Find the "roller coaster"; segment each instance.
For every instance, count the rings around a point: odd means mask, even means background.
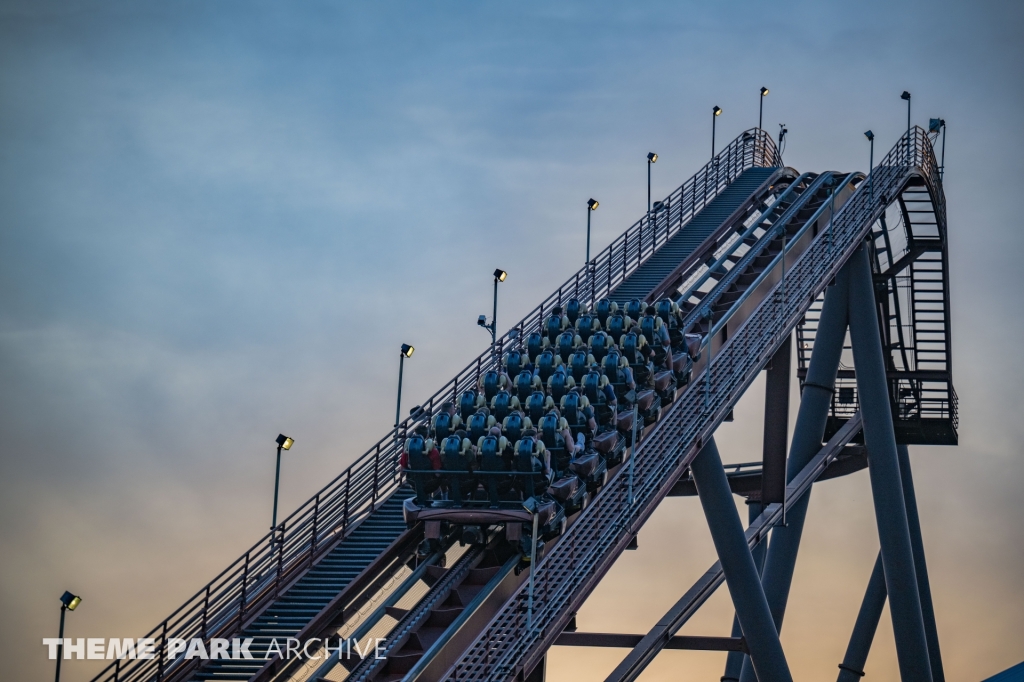
[[[115,660],[93,682],[220,680],[287,681],[543,681],[546,652],[552,645],[622,647],[626,655],[607,680],[634,680],[663,648],[729,651],[723,680],[792,680],[779,636],[813,482],[869,469],[881,549],[837,677],[841,682],[859,679],[885,602],[889,602],[902,680],[942,681],[943,673],[907,444],[957,444],[957,403],[952,378],[946,213],[941,174],[928,132],[913,126],[866,176],[858,172],[800,172],[784,165],[771,136],[759,128],[746,131],[614,241],[351,465],[147,634],[158,653],[152,660]],[[579,632],[574,615],[665,497],[699,495],[719,559],[646,634]],[[761,462],[723,466],[713,435],[762,370],[766,372],[764,448]],[[737,612],[731,634],[701,637],[676,634],[724,581]],[[174,650],[170,641],[250,638],[253,657],[206,660]],[[792,435],[787,428],[794,339],[801,401]],[[746,496],[751,518],[744,529],[732,495]],[[292,657],[276,643],[291,638],[307,655]]]

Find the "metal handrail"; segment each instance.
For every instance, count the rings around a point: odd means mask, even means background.
[[[741,134],[662,202],[667,209],[641,218],[589,262],[497,341],[497,353],[484,352],[428,399],[415,414],[406,419],[283,521],[145,636],[157,640],[155,660],[116,661],[93,678],[93,682],[139,682],[184,674],[198,663],[179,659],[165,663],[167,639],[231,637],[277,599],[280,593],[373,512],[401,486],[404,479],[399,462],[405,432],[430,417],[438,403],[456,399],[460,391],[477,386],[481,374],[496,365],[506,346],[541,328],[545,314],[570,299],[595,300],[605,296],[629,276],[746,169],[753,167],[779,167],[782,159],[769,133],[755,128]]]
[[[831,220],[831,230],[819,233],[789,270],[786,298],[774,296],[780,285],[767,292],[758,307],[714,357],[709,368],[696,377],[670,407],[632,455],[633,497],[628,495],[624,472],[618,472],[534,569],[538,605],[532,611],[532,625],[527,627],[524,588],[517,589],[454,665],[445,680],[493,682],[517,674],[552,644],[573,611],[578,608],[631,537],[636,533],[698,451],[701,443],[709,437],[817,297],[857,248],[888,204],[913,176],[922,177],[935,196],[941,197],[941,185],[931,145],[924,130],[915,127],[902,138],[852,195]],[[714,369],[711,388],[705,394],[704,375]]]

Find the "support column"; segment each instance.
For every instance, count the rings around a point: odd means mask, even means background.
[[[786,461],[788,436],[792,333],[778,349],[772,358],[766,373],[766,382],[761,499],[762,504],[784,503],[786,483]]]
[[[851,337],[873,498],[901,678],[905,682],[932,682],[928,650],[902,484],[880,338],[871,271],[867,251],[863,245],[850,257],[849,316]]]
[[[743,663],[747,656],[742,652],[730,651],[727,656],[725,671],[720,682],[739,682]],[[759,575],[763,572],[768,542],[766,537],[754,547],[751,551],[754,562]],[[748,511],[748,526],[759,517],[763,509],[762,503],[754,499],[747,499]],[[734,616],[731,637],[742,637],[742,632],[738,618]]]
[[[932,673],[934,682],[944,682],[944,675],[926,561],[908,449],[905,444],[897,444],[897,452],[899,460],[901,480],[906,506],[906,511],[914,557],[914,563],[920,596],[921,605]]]
[[[759,578],[755,563],[747,544],[724,469],[713,437],[704,446],[692,463],[690,468],[743,633],[753,669],[761,680],[776,682],[791,682],[792,678]]]
[[[885,605],[887,595],[881,553],[878,554],[849,643],[843,662],[839,665],[840,671],[837,682],[858,682],[864,674],[863,670],[869,653],[879,620]]]
[[[810,362],[804,384],[787,467],[787,481],[791,481],[820,450],[847,328],[847,316],[849,269],[848,264],[840,270],[833,285],[828,287],[816,334]],[[777,630],[781,630],[807,510],[812,490],[808,491],[786,511],[786,526],[777,526],[773,529],[762,578],[765,593]],[[741,677],[741,682],[757,682],[753,668],[745,660]]]

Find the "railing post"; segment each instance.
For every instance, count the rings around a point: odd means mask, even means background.
[[[156,678],[158,681],[163,679],[163,672],[164,662],[166,658],[167,640],[167,621],[165,620],[162,625],[160,646],[157,655],[157,676]]]
[[[343,514],[342,527],[342,534],[344,535],[347,529],[349,518],[349,506],[350,498],[351,476],[352,470],[351,466],[347,471],[346,479]]]
[[[238,628],[241,630],[245,612],[247,592],[248,575],[249,571],[250,554],[248,551],[245,556],[245,561],[243,570],[241,590],[240,594],[239,613],[239,621]]]
[[[313,523],[312,536],[309,540],[309,566],[313,565],[313,558],[316,554],[316,533],[319,522],[319,493],[317,493],[316,497],[313,501]]]
[[[612,276],[612,247],[610,244],[608,248],[607,271],[607,278],[606,293],[610,294],[611,290]]]
[[[378,442],[375,453],[372,490],[371,507],[371,511],[375,506],[377,495],[380,452],[380,445]],[[397,437],[393,440],[397,445]],[[478,359],[478,366],[479,364],[479,357]]]
[[[277,543],[278,551],[275,581],[275,597],[280,596],[280,583],[283,566],[283,556],[285,540],[285,534],[287,521],[283,521],[280,525],[280,537]]]
[[[205,589],[204,602],[202,614],[202,625],[201,629],[202,637],[204,640],[208,634],[207,630],[208,624],[208,612],[210,592],[210,584],[207,584]]]

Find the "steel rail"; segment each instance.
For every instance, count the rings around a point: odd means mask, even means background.
[[[822,231],[810,243],[788,273],[787,288],[793,293],[784,300],[775,300],[773,288],[712,361],[715,379],[705,399],[701,379],[693,380],[636,450],[634,468],[636,504],[628,505],[624,477],[620,471],[536,568],[540,599],[534,612],[535,626],[528,629],[521,607],[525,591],[518,590],[448,673],[445,679],[493,681],[517,674],[537,661],[587,596],[694,456],[703,440],[711,434],[815,299],[855,250],[892,197],[915,175],[931,183],[936,173],[931,145],[920,128],[914,128],[889,152],[881,164],[872,171],[875,201],[862,184],[832,218],[830,232]]]

